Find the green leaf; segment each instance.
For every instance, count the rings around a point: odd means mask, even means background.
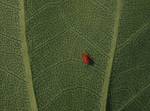
[[[0,0],[0,81],[0,111],[149,111],[150,107],[150,58],[150,36],[150,0],[69,0]],[[82,53],[88,52],[93,61],[93,64],[86,65],[82,63]]]

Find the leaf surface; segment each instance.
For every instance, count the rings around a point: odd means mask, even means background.
[[[0,75],[3,79],[0,79],[0,105],[0,110],[5,111],[149,111],[150,107],[150,81],[150,68],[149,70],[150,62],[150,36],[150,1],[136,0],[56,0],[16,0],[12,1],[6,0],[0,0],[0,53]],[[88,52],[94,63],[89,65],[82,64],[82,53]]]

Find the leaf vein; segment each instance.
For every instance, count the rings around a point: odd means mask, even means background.
[[[7,6],[7,7],[19,10],[21,10],[21,9],[15,6],[5,2],[0,1],[0,4],[3,5]]]
[[[49,38],[45,41],[40,44],[39,44],[34,48],[33,53],[37,51],[39,49],[47,45],[49,42],[50,41],[54,40],[61,35],[67,32],[69,30],[65,30],[55,35],[51,38]]]
[[[95,1],[93,0],[89,0],[92,4],[101,8],[105,10],[105,11],[109,11],[109,8],[104,5],[103,3],[96,0]]]
[[[150,23],[148,23],[150,22],[146,23],[133,33],[132,33],[126,41],[121,44],[118,48],[120,51],[122,49],[130,43],[131,43],[131,41],[135,40],[138,36],[140,34],[146,30],[146,28],[147,30]]]
[[[4,38],[8,38],[6,39],[13,41],[11,40],[15,41],[20,42],[22,41],[18,39],[16,39],[13,37],[12,36],[1,33],[0,34],[1,35],[6,37]]]
[[[141,95],[144,91],[150,87],[150,82],[149,84],[142,88],[143,89],[139,91],[136,95],[132,97],[120,108],[119,109],[118,111],[122,111],[125,107],[133,103],[135,99]]]
[[[36,16],[41,13],[45,10],[52,4],[57,4],[58,5],[59,4],[60,6],[60,3],[63,3],[69,0],[63,0],[59,2],[50,2],[46,3],[39,8],[40,9],[36,9],[38,10],[32,14],[29,19],[26,20],[26,22],[28,22],[34,18]]]
[[[60,93],[59,93],[52,99],[50,100],[53,105],[54,103],[53,102],[63,94],[68,92],[66,91],[73,90],[83,89],[92,94],[99,98],[100,97],[101,97],[96,91],[85,87],[71,87],[63,89]],[[44,105],[42,109],[43,109],[50,103],[46,103],[48,104],[45,104],[45,107]]]
[[[109,58],[109,55],[107,55],[107,53],[102,50],[100,53],[97,49],[100,49],[100,47],[98,47],[97,45],[94,45],[94,43],[88,39],[87,39],[87,36],[84,34],[81,31],[77,30],[75,27],[71,27],[76,30],[75,31],[73,30],[75,32],[80,35],[80,37],[82,37],[82,39],[86,40],[92,47],[95,48],[98,53],[102,54],[102,56],[105,56]],[[84,36],[86,36],[85,38]],[[85,35],[83,36],[83,35]],[[103,52],[101,53],[101,52]],[[103,53],[103,54],[102,53]]]
[[[3,72],[5,72],[10,75],[24,82],[28,82],[27,81],[23,79],[14,73],[6,70],[0,67],[0,70]]]

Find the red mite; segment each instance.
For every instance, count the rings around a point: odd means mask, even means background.
[[[88,63],[89,65],[91,60],[89,54],[85,53],[83,54],[82,55],[82,59],[83,63],[88,65]]]

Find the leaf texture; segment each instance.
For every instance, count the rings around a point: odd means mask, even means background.
[[[149,70],[150,64],[150,58],[149,60],[150,52],[150,12],[150,1],[135,0],[129,1],[131,0],[123,0],[122,3],[123,3],[123,7],[121,16],[120,21],[119,33],[117,42],[117,46],[114,59],[111,77],[110,89],[109,94],[110,92],[110,96],[109,100],[111,111],[149,111],[150,109],[150,81],[150,68]]]
[[[148,0],[70,0],[0,0],[0,81],[0,111],[149,111],[150,109],[150,75],[150,58],[149,60],[150,52],[150,1]],[[83,64],[81,57],[85,51],[89,53],[95,63],[89,65]]]
[[[25,33],[25,28],[24,7],[24,2],[23,0],[19,1],[11,1],[1,0],[0,3],[0,55],[0,111],[33,111],[37,109],[34,93],[32,81],[32,77],[29,58],[28,54],[28,50],[26,38]]]

